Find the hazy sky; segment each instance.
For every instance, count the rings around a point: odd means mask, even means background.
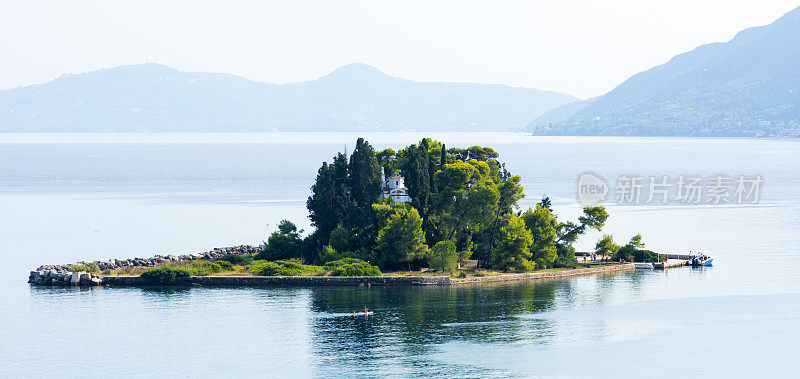
[[[705,43],[729,40],[740,29],[769,23],[800,4],[799,0],[642,0],[456,1],[236,1],[35,1],[0,0],[0,89],[47,81],[65,73],[77,73],[126,64],[157,62],[183,70],[233,73],[258,81],[281,82],[314,80],[339,66],[358,61],[372,65],[392,75],[423,81],[473,81],[557,90],[581,97],[591,97],[607,92],[632,74],[662,63],[674,55]]]

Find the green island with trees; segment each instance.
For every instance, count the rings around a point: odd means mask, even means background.
[[[304,238],[294,223],[284,219],[256,253],[250,256],[230,255],[215,260],[163,266],[146,270],[140,275],[156,279],[166,279],[184,276],[233,274],[238,275],[290,276],[303,275],[359,276],[402,275],[448,274],[462,277],[576,268],[582,266],[575,255],[574,243],[589,229],[601,231],[609,215],[603,206],[585,207],[576,221],[561,221],[553,211],[549,197],[545,197],[532,208],[521,210],[518,203],[524,196],[520,176],[511,174],[498,159],[498,153],[488,147],[448,148],[441,142],[427,138],[397,151],[388,148],[377,152],[365,139],[359,138],[350,157],[340,152],[320,167],[306,204],[314,230]],[[595,246],[595,253],[608,261],[659,261],[661,256],[644,248],[638,233],[624,246],[618,246],[610,235],[604,235]],[[402,173],[410,201],[399,202],[384,194],[384,173]],[[468,269],[460,267],[469,260],[478,264]]]

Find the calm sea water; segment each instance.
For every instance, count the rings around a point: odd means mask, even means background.
[[[576,218],[580,208],[575,201],[576,178],[588,170],[612,179],[620,175],[762,175],[765,181],[759,205],[608,206],[611,217],[605,229],[622,241],[639,232],[650,249],[672,253],[704,248],[716,257],[714,268],[639,272],[515,284],[420,288],[209,288],[87,289],[30,287],[26,282],[28,271],[42,264],[191,252],[264,240],[282,217],[309,228],[303,203],[321,161],[354,144],[355,134],[47,135],[0,135],[0,377],[23,377],[79,374],[128,377],[193,376],[584,376],[795,376],[800,366],[800,267],[800,141],[727,139],[547,138],[508,134],[435,134],[449,146],[492,145],[512,172],[522,175],[527,207],[547,193],[562,219]],[[378,148],[403,146],[421,138],[418,134],[365,134]],[[347,314],[366,305],[377,312],[367,320]],[[588,249],[599,236],[595,232],[578,241],[578,249]]]

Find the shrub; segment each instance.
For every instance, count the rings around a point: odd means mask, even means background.
[[[74,272],[87,271],[87,270],[86,266],[78,264],[74,265],[70,268],[71,273],[72,272]]]
[[[255,275],[264,276],[290,276],[299,274],[289,268],[270,261],[257,260],[252,263],[248,266],[247,270]]]
[[[221,261],[226,261],[234,265],[243,265],[248,263],[253,260],[252,255],[242,255],[232,254],[228,254],[216,260],[218,264]]]
[[[344,255],[339,253],[330,245],[324,245],[321,251],[318,256],[318,261],[321,263],[326,263],[342,259]]]
[[[96,263],[92,262],[94,263],[92,263],[88,265],[79,265],[81,264],[73,265],[70,269],[70,271],[75,272],[79,272],[83,271],[88,272],[99,272],[99,269]]]
[[[221,267],[223,271],[230,271],[234,270],[234,267],[232,263],[228,261],[222,260],[221,261],[217,261],[216,264],[217,264]]]
[[[313,274],[321,271],[321,267],[317,266],[305,265],[289,261],[274,261],[256,260],[246,267],[247,271],[255,275],[264,276],[292,276]]]
[[[359,263],[363,262],[366,263],[366,262],[360,259],[354,258],[343,258],[337,260],[326,263],[323,267],[326,270],[332,270],[340,266],[347,264]]]
[[[373,266],[366,262],[361,261],[359,262],[341,264],[337,266],[332,270],[331,275],[334,276],[380,276],[381,273],[377,266]]]
[[[637,249],[633,244],[628,244],[619,249],[612,257],[612,259],[617,261],[624,258],[626,262],[658,262],[660,258],[659,254],[649,250]]]
[[[467,277],[467,273],[465,272],[461,272],[460,274],[459,272],[458,278],[465,278]]]
[[[658,262],[661,260],[659,254],[655,252],[648,250],[643,250],[639,249],[641,250],[637,250],[637,254],[635,254],[635,257],[636,261],[649,262]]]
[[[177,277],[184,277],[191,276],[189,271],[183,268],[179,267],[165,266],[155,268],[144,271],[140,276],[146,278],[156,280],[162,282],[168,281],[176,278]]]
[[[223,271],[223,268],[217,263],[209,261],[196,261],[182,266],[180,267],[188,271],[191,276],[200,276],[207,275],[211,273],[217,273]]]
[[[331,247],[331,245],[324,245],[318,256],[318,260],[320,264],[324,264],[345,259],[354,259],[366,261],[372,258],[372,254],[368,248],[364,247],[355,251],[338,251]]]
[[[260,260],[269,259],[282,259],[303,256],[302,241],[300,234],[304,230],[298,230],[295,224],[287,220],[282,220],[278,226],[278,230],[272,233],[266,242],[263,244],[261,249],[255,258]]]

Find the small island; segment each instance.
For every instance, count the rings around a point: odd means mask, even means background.
[[[250,277],[273,277],[281,280],[260,280],[264,284],[390,284],[436,284],[553,277],[632,269],[632,265],[619,262],[662,262],[665,256],[644,249],[641,235],[637,234],[621,247],[608,234],[599,239],[589,261],[577,259],[573,244],[589,229],[601,230],[609,216],[603,206],[585,207],[577,220],[559,220],[546,196],[532,208],[521,210],[517,202],[525,197],[519,176],[508,171],[496,151],[489,147],[447,148],[444,143],[427,138],[397,151],[389,148],[377,152],[364,138],[359,138],[351,154],[337,153],[330,162],[322,162],[306,203],[314,230],[307,235],[289,220],[283,220],[262,245],[219,249],[201,254],[87,262],[66,265],[42,266],[30,275],[29,282],[35,284],[113,285],[166,284],[256,284]],[[312,278],[359,278],[355,280],[316,280]],[[219,278],[215,280],[197,280],[202,277]]]

